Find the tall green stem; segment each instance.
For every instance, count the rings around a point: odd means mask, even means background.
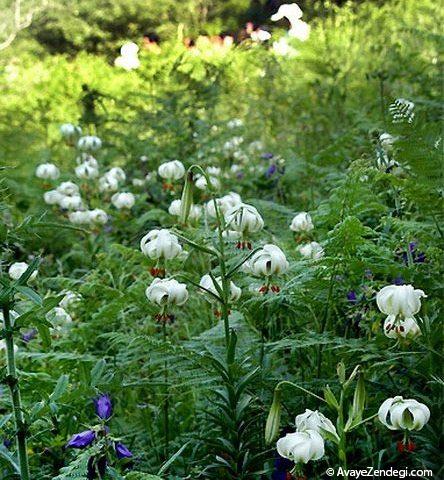
[[[169,458],[168,457],[169,445],[169,388],[168,381],[169,383],[168,368],[168,364],[166,360],[164,363],[164,381],[165,385],[164,394],[165,395],[163,412],[164,414],[164,424],[165,446],[165,459]],[[166,344],[167,336],[166,323],[164,320],[163,325],[163,340]]]
[[[339,458],[342,466],[345,472],[347,471],[347,466],[346,443],[346,437],[344,415],[344,390],[342,390],[340,398],[338,416],[338,428],[339,440]],[[347,480],[348,479],[348,475],[345,474],[344,478]]]
[[[19,384],[16,370],[14,346],[13,335],[13,330],[11,321],[9,305],[5,303],[2,308],[4,321],[5,340],[7,353],[7,365],[8,377],[7,382],[9,386],[11,395],[15,422],[17,447],[21,480],[29,480],[30,478],[26,436],[26,425],[24,421]]]

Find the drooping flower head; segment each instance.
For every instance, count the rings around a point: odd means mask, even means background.
[[[174,279],[165,279],[155,278],[149,287],[148,285],[145,293],[148,300],[156,304],[161,307],[172,305],[182,306],[188,299],[188,292],[185,284],[180,283]]]
[[[132,452],[123,444],[120,442],[115,442],[115,446],[114,444],[116,454],[119,459],[128,458],[132,458],[133,456]]]
[[[304,430],[306,431],[287,434],[285,437],[281,438],[277,441],[277,450],[279,455],[296,463],[303,463],[305,464],[312,460],[318,460],[323,457],[325,452],[324,445],[324,441],[321,435],[317,432],[313,430]]]
[[[175,258],[183,251],[176,235],[171,234],[168,229],[162,229],[158,230],[156,229],[151,231],[142,238],[140,242],[140,247],[143,254],[152,259],[161,259],[169,260]]]
[[[381,289],[376,296],[376,300],[378,307],[382,313],[389,315],[400,316],[406,318],[413,317],[421,308],[421,297],[427,297],[423,291],[419,289],[415,289],[412,285],[390,285]]]
[[[85,430],[85,431],[75,434],[71,437],[66,446],[72,448],[77,448],[81,449],[86,447],[92,444],[96,438],[96,433],[92,430]]]
[[[274,275],[279,275],[284,273],[288,270],[289,264],[282,250],[278,246],[271,244],[266,244],[262,249],[253,254],[251,258],[246,262],[244,263],[243,270],[256,276],[263,277],[268,277]]]
[[[421,430],[430,418],[430,411],[427,406],[413,399],[405,399],[401,396],[395,396],[384,401],[380,407],[378,413],[378,418],[385,426],[391,430]]]

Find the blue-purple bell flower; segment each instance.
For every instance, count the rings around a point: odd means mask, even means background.
[[[393,284],[396,285],[404,285],[406,283],[404,279],[399,275],[397,277],[393,279]]]
[[[25,343],[29,343],[32,340],[37,336],[37,330],[35,329],[30,329],[32,330],[28,330],[22,334],[22,339]]]
[[[275,154],[268,152],[265,153],[261,154],[261,158],[267,160],[269,160],[273,158]]]
[[[119,442],[116,442],[114,446],[115,446],[115,450],[116,454],[119,459],[128,458],[132,458],[133,456],[132,452],[123,444]]]
[[[424,252],[421,252],[417,250],[417,243],[415,242],[410,242],[408,248],[409,252],[402,252],[401,255],[402,259],[405,264],[408,265],[409,261],[409,253],[413,262],[414,263],[424,263],[426,260],[426,256]]]
[[[291,477],[289,473],[294,467],[294,463],[289,460],[279,456],[276,456],[274,463],[274,469],[272,475],[271,480],[287,480]]]
[[[348,292],[346,296],[348,301],[353,304],[357,303],[357,296],[355,291],[352,290]]]
[[[277,170],[277,166],[274,164],[273,164],[269,166],[265,174],[266,178],[271,178]]]
[[[71,437],[66,446],[66,447],[77,448],[84,448],[92,444],[96,438],[96,433],[92,430],[87,430],[76,434]]]
[[[96,398],[94,401],[96,413],[101,420],[107,420],[111,417],[112,413],[112,404],[110,396],[106,394],[103,394]]]

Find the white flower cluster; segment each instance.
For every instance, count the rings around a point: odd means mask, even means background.
[[[90,153],[102,147],[102,141],[97,136],[82,136],[77,143],[77,148],[81,151],[76,160],[75,174],[80,180],[88,182],[85,192],[93,192],[98,191],[105,194],[114,193],[110,200],[112,205],[119,210],[129,210],[134,206],[136,198],[132,192],[117,192],[126,179],[126,175],[123,169],[119,167],[113,167],[100,176],[99,161]],[[56,188],[43,193],[44,200],[48,205],[59,206],[62,210],[67,211],[67,215],[70,222],[76,225],[88,225],[97,226],[106,224],[108,220],[108,213],[102,208],[88,208],[88,201],[82,197],[79,186],[71,181],[64,181]],[[36,176],[43,179],[56,180],[60,175],[60,171],[55,165],[49,163],[39,165],[36,170]],[[62,136],[67,139],[72,139],[81,134],[81,129],[71,124],[63,124],[60,129]]]

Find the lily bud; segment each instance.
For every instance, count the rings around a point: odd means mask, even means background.
[[[179,219],[181,223],[186,224],[193,204],[193,188],[194,184],[193,177],[193,172],[188,170],[187,176],[182,193],[180,204],[180,210]]]
[[[267,419],[265,429],[265,440],[266,444],[271,443],[277,436],[279,432],[280,427],[281,411],[281,393],[279,389],[275,389],[273,400]]]

